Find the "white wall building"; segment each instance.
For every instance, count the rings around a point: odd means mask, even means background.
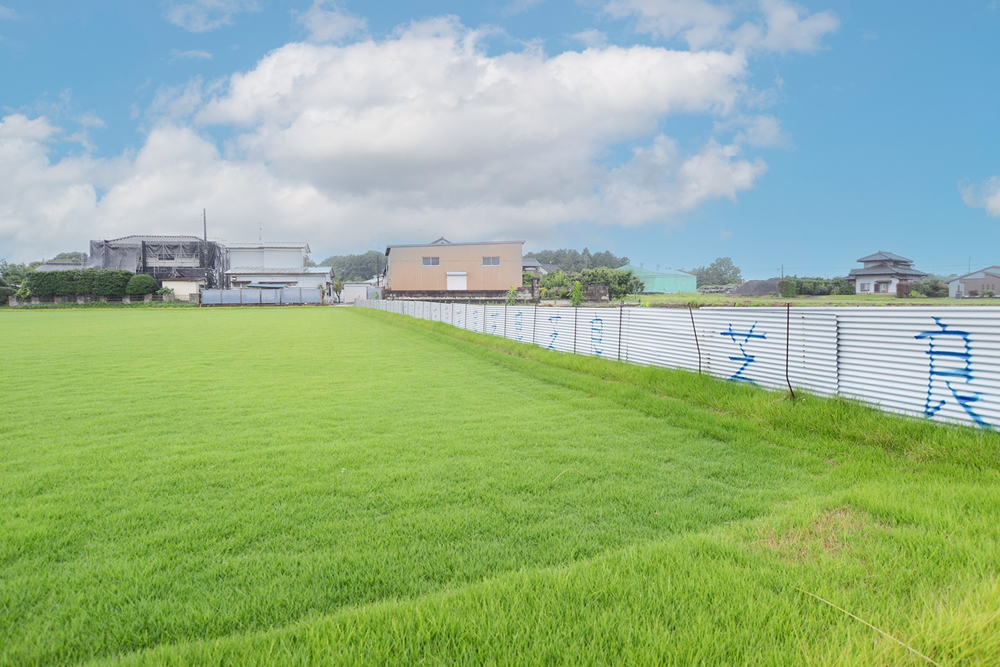
[[[253,287],[271,288],[292,287],[323,288],[326,294],[330,295],[334,277],[331,267],[308,267],[310,249],[308,243],[292,242],[261,242],[257,243],[237,243],[228,245],[230,268],[227,272],[232,288]]]
[[[913,268],[913,260],[892,253],[880,251],[876,253],[856,260],[863,264],[863,268],[851,270],[848,277],[855,281],[855,294],[878,294],[895,295],[898,282],[918,282],[929,274]]]

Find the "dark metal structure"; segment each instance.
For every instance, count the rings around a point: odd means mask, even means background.
[[[226,273],[229,268],[228,254],[224,245],[192,236],[133,235],[111,240],[91,240],[88,260],[84,268],[119,269],[148,274],[160,281],[183,278],[204,280],[207,288],[226,288]]]

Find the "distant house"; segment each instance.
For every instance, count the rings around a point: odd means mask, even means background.
[[[850,270],[848,278],[855,281],[855,294],[895,294],[896,286],[899,282],[918,281],[929,275],[913,268],[913,260],[892,253],[880,251],[874,254],[855,260],[863,264],[862,268]]]
[[[237,243],[228,245],[230,269],[227,273],[232,287],[272,288],[295,287],[322,288],[328,295],[334,279],[333,270],[329,267],[308,267],[309,244],[301,242],[260,242],[256,243]]]
[[[428,244],[400,245],[388,246],[385,253],[388,261],[385,288],[393,293],[462,292],[505,292],[512,287],[521,287],[523,263],[522,256],[523,241],[456,243],[441,238]]]
[[[644,293],[685,293],[697,291],[697,276],[681,271],[668,269],[664,271],[655,271],[628,264],[617,269],[623,271],[632,271],[644,284]]]
[[[992,290],[996,293],[1000,288],[1000,266],[991,266],[959,277],[948,282],[949,298],[960,298],[980,295],[986,290]]]
[[[225,281],[226,253],[224,245],[194,236],[178,235],[132,235],[115,239],[95,240],[90,241],[89,257],[82,267],[101,269],[118,269],[149,274],[166,286],[174,282],[197,286],[220,287]]]

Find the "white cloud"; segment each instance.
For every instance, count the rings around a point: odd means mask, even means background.
[[[750,120],[732,127],[746,136],[739,142],[710,140],[691,153],[657,130],[671,114],[702,114],[721,121],[740,118],[748,62],[742,54],[713,51],[686,52],[644,46],[595,48],[549,56],[536,49],[490,56],[478,44],[479,35],[449,18],[411,24],[378,41],[369,38],[346,45],[293,43],[267,54],[254,68],[214,85],[195,79],[183,86],[159,89],[145,116],[152,127],[141,150],[112,160],[81,158],[52,161],[50,148],[60,132],[43,118],[8,116],[0,126],[0,246],[39,256],[84,244],[91,238],[136,233],[179,233],[201,208],[209,208],[210,234],[234,241],[252,239],[260,221],[282,237],[309,240],[315,247],[347,250],[438,235],[467,239],[517,236],[540,240],[561,225],[581,222],[610,225],[675,224],[690,210],[716,198],[734,199],[766,173],[766,163],[742,152],[753,144],[750,128],[769,122]],[[631,157],[622,164],[605,164],[608,155],[622,145],[633,147]],[[231,138],[221,146],[199,130],[218,126]]]
[[[202,60],[209,60],[213,58],[213,54],[210,52],[202,50],[188,50],[184,51],[177,49],[173,49],[170,53],[170,58],[173,60],[189,59]]]
[[[993,217],[1000,217],[1000,177],[995,176],[990,178],[980,185],[971,185],[960,188],[964,202],[969,206],[975,208],[982,208],[986,210],[987,214]]]
[[[573,38],[579,41],[589,48],[604,48],[607,44],[607,36],[604,32],[594,29],[590,29],[573,34]]]
[[[194,0],[184,1],[170,0],[166,12],[166,17],[169,22],[191,32],[197,33],[210,31],[226,25],[231,25],[235,15],[244,12],[253,12],[261,10],[258,0]]]
[[[311,8],[299,15],[297,21],[308,31],[311,41],[318,42],[336,42],[348,36],[364,31],[367,27],[367,21],[363,18],[352,15],[346,12],[336,3],[329,0],[314,0]]]
[[[732,235],[732,231],[730,230],[720,230],[720,235],[719,233],[720,240],[725,241],[727,241]]]
[[[758,0],[755,11],[747,12],[745,4],[712,2],[708,0],[608,0],[604,10],[614,18],[635,18],[636,30],[666,39],[682,38],[692,49],[723,48],[784,52],[793,51],[814,51],[820,49],[822,38],[839,27],[839,20],[830,10],[807,15],[805,9],[785,0]]]
[[[791,139],[782,128],[781,121],[773,116],[767,115],[739,115],[715,124],[716,131],[737,130],[733,140],[734,144],[751,146],[757,148],[787,148],[791,146]]]
[[[13,9],[0,5],[0,20],[16,20],[19,18],[17,13]]]

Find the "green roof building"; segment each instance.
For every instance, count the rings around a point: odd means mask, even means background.
[[[663,272],[650,270],[629,264],[618,269],[624,271],[630,271],[645,283],[644,293],[684,293],[697,291],[697,277],[691,274],[669,269]]]

